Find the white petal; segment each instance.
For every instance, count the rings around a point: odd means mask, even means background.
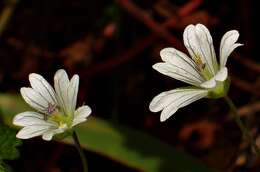
[[[160,111],[169,104],[172,100],[171,96],[174,94],[177,95],[178,93],[181,94],[181,91],[179,91],[176,89],[172,90],[164,92],[163,92],[159,94],[155,97],[154,97],[149,106],[150,111],[154,112],[158,112]]]
[[[156,96],[151,102],[149,107],[151,111],[156,112],[163,110],[161,114],[160,120],[163,121],[164,121],[170,117],[172,115],[180,108],[185,106],[193,102],[206,96],[207,96],[208,92],[208,91],[204,89],[200,89],[180,88],[181,89],[176,89],[169,91],[164,92]]]
[[[72,126],[74,126],[87,120],[87,117],[91,114],[91,110],[90,107],[85,105],[86,106],[82,106],[80,107],[75,111],[74,118]]]
[[[168,64],[172,65],[172,68],[190,76],[191,76],[192,79],[198,82],[203,82],[204,80],[204,79],[200,74],[194,61],[185,54],[173,48],[165,48],[160,51],[160,54],[163,61],[164,61]]]
[[[52,131],[47,131],[42,135],[42,139],[48,141],[50,141],[52,138],[54,134]]]
[[[35,89],[23,87],[20,91],[23,98],[30,106],[41,112],[46,113],[46,109],[48,108],[48,100],[40,94],[34,90]]]
[[[55,74],[54,78],[61,80],[63,82],[64,82],[65,85],[68,85],[69,83],[69,79],[67,74],[65,70],[63,69],[59,69]]]
[[[68,110],[67,104],[68,106],[67,90],[69,85],[69,81],[67,73],[62,69],[61,69],[57,71],[54,77],[54,85],[57,96],[57,99],[62,110],[63,110],[65,114],[66,112],[67,114]]]
[[[200,57],[202,62],[205,64],[212,76],[216,73],[217,69],[217,64],[216,57],[211,36],[208,30],[205,26],[201,24],[197,24],[196,26],[192,25],[187,26],[184,31],[183,37],[184,41],[184,43],[190,54],[194,60],[198,57]]]
[[[71,114],[74,113],[76,107],[77,97],[78,91],[79,81],[79,77],[78,75],[74,75],[71,80],[67,89],[68,89],[67,92],[68,103],[67,108],[68,106],[69,112],[67,112]]]
[[[35,112],[28,111],[26,112],[20,113],[15,116],[13,120],[13,124],[19,126],[38,125],[36,124],[42,125],[40,124],[44,124],[47,122],[44,119],[43,115],[39,113]]]
[[[196,27],[197,32],[200,37],[202,41],[203,45],[205,45],[205,47],[203,48],[205,48],[208,55],[206,58],[208,57],[209,58],[209,62],[210,62],[212,66],[213,64],[213,68],[215,72],[215,74],[218,68],[218,62],[217,62],[215,50],[213,45],[213,41],[210,33],[206,26],[205,26],[202,24],[197,24]]]
[[[200,85],[200,87],[209,89],[210,88],[214,88],[216,86],[216,82],[214,77],[210,79],[211,80],[206,81]]]
[[[185,91],[182,96],[178,98],[173,96],[173,97],[171,98],[175,100],[170,103],[172,104],[170,104],[164,108],[161,114],[160,118],[161,122],[165,121],[166,120],[175,113],[178,109],[188,105],[195,101],[196,101],[204,97],[206,97],[208,92],[205,90],[197,90],[196,92],[194,91]]]
[[[156,63],[153,67],[154,69],[163,74],[169,76],[173,78],[184,82],[192,85],[199,86],[202,81],[201,81],[193,75],[190,73],[189,73],[181,68],[176,67],[168,63]]]
[[[29,80],[32,87],[35,90],[48,100],[48,102],[52,104],[52,105],[56,105],[57,103],[56,96],[54,90],[50,84],[40,75],[38,74],[33,73],[29,75]]]
[[[57,128],[59,129],[55,129],[49,130],[44,133],[43,132],[42,138],[43,140],[50,141],[55,134],[59,134],[64,132],[65,130],[65,128]]]
[[[30,125],[32,126],[27,126],[23,128],[17,133],[16,137],[22,139],[27,139],[41,135],[51,128],[49,125]]]
[[[216,74],[215,79],[217,81],[225,81],[227,79],[228,75],[228,71],[226,67],[222,67],[224,68],[220,69],[220,71]]]
[[[220,49],[220,66],[221,68],[225,66],[227,61],[228,56],[231,54],[234,49],[238,47],[244,45],[235,42],[237,41],[239,36],[239,32],[235,30],[231,30],[224,34],[224,35],[221,40]]]

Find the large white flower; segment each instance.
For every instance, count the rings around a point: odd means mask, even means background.
[[[197,100],[205,97],[212,98],[217,98],[225,96],[229,86],[228,73],[226,66],[227,59],[234,49],[243,44],[236,43],[240,34],[235,30],[228,31],[222,38],[220,45],[220,50],[219,54],[220,58],[220,63],[217,62],[216,56],[211,35],[207,28],[201,24],[196,25],[190,25],[185,28],[183,36],[185,46],[190,54],[191,58],[190,58],[185,54],[173,48],[164,48],[160,53],[163,62],[154,64],[153,68],[163,74],[192,85],[191,87],[174,89],[174,90],[164,92],[156,96],[151,102],[149,107],[151,111],[155,112],[162,111],[160,119],[161,121],[165,121],[179,109]]]
[[[62,69],[61,69],[56,72],[54,78],[54,82],[55,92],[53,88],[41,75],[33,73],[29,75],[29,80],[32,87],[25,87],[21,88],[21,94],[24,100],[33,108],[38,112],[29,111],[21,113],[16,115],[13,120],[13,124],[24,127],[17,133],[17,138],[26,139],[42,135],[43,140],[52,140],[53,135],[65,132],[66,130],[70,129],[74,126],[87,120],[87,117],[91,114],[91,109],[87,106],[82,106],[75,110],[76,106],[78,90],[79,80],[79,75],[74,75],[71,80],[69,80],[66,72]]]

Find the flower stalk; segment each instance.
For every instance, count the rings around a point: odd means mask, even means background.
[[[237,109],[235,105],[231,99],[227,96],[224,97],[224,98],[231,110],[231,113],[232,117],[235,121],[243,134],[244,138],[246,138],[250,143],[255,152],[256,152],[257,156],[260,156],[260,150],[256,144],[251,134],[250,133],[250,132],[243,123],[240,118],[238,114]]]
[[[75,130],[74,132],[73,130],[72,136],[75,146],[77,149],[79,153],[82,163],[83,168],[83,172],[88,172],[88,167],[87,160],[82,147],[81,147],[78,137]]]

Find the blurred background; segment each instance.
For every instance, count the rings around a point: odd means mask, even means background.
[[[87,104],[93,109],[92,118],[78,128],[79,137],[85,149],[89,164],[89,171],[100,171],[104,169],[111,171],[153,172],[195,172],[212,171],[235,172],[257,172],[260,168],[260,160],[253,154],[248,142],[244,141],[239,129],[229,116],[229,108],[222,99],[213,100],[203,99],[179,111],[172,117],[162,124],[159,119],[161,113],[153,113],[149,111],[149,104],[153,97],[161,92],[186,85],[151,69],[153,64],[160,61],[159,51],[166,47],[174,47],[187,53],[182,41],[183,30],[189,24],[202,23],[208,27],[212,35],[217,56],[221,37],[228,31],[236,28],[240,33],[239,43],[245,44],[233,53],[228,61],[228,65],[231,81],[231,88],[229,94],[239,108],[239,114],[260,145],[259,129],[260,119],[259,115],[260,105],[259,96],[260,80],[259,76],[260,70],[258,48],[259,27],[258,8],[255,1],[239,0],[144,0],[140,1],[128,0],[103,1],[69,0],[0,0],[0,117],[1,125],[7,127],[3,131],[11,130],[10,139],[12,153],[15,152],[13,157],[9,157],[10,152],[5,153],[6,157],[0,154],[0,160],[8,170],[32,172],[64,172],[82,171],[80,159],[75,148],[70,145],[70,140],[63,142],[57,141],[47,142],[38,138],[20,141],[14,139],[16,130],[12,128],[11,117],[27,108],[19,94],[20,87],[29,86],[28,75],[33,72],[41,74],[52,84],[55,71],[63,67],[71,77],[76,72],[80,77],[80,85],[78,99],[78,105]],[[8,140],[0,136],[0,147],[7,144],[1,142]]]

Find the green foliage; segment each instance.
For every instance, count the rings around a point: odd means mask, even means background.
[[[18,157],[19,155],[19,153],[17,149],[15,148],[20,145],[21,145],[21,141],[16,138],[16,132],[8,127],[3,125],[0,125],[0,159],[3,160],[12,160]]]
[[[24,101],[20,96],[11,94],[0,94],[0,107],[1,111],[0,118],[2,117],[3,122],[6,124],[12,124],[12,120],[15,115],[21,112],[31,110],[31,109]],[[4,116],[1,116],[2,115]]]
[[[0,162],[0,172],[5,172],[6,171],[4,165],[3,166],[2,162]]]
[[[10,167],[2,160],[11,160],[15,159],[19,157],[19,151],[15,148],[20,145],[21,145],[22,142],[15,137],[16,133],[14,130],[9,127],[2,124],[0,126],[0,172],[9,172],[11,171]]]
[[[97,153],[126,165],[127,166],[138,169],[139,171],[154,172],[174,171],[179,172],[212,172],[215,171],[208,168],[198,160],[182,152],[177,151],[176,149],[167,144],[162,142],[156,138],[149,135],[143,132],[130,128],[92,117],[76,128],[81,143],[84,148]],[[11,120],[15,114],[22,112],[26,109],[26,106],[20,97],[11,95],[0,95],[0,107],[2,107],[4,121],[11,125]],[[64,139],[64,143],[73,144],[71,138]]]
[[[11,170],[11,168],[3,161],[6,160],[11,160],[15,159],[19,157],[19,152],[16,147],[22,144],[21,140],[17,139],[16,136],[16,130],[5,125],[0,120],[0,172],[10,172]],[[8,113],[10,112],[12,113],[13,111],[11,107],[14,104],[16,104],[12,101],[18,101],[17,97],[15,95],[14,97],[10,96],[6,96],[6,97],[4,100],[0,95],[0,119],[4,121],[7,120],[5,119],[11,120],[11,117],[8,116]],[[6,108],[2,109],[2,106],[7,105],[5,104],[9,105],[10,110],[11,111],[6,111],[5,112]],[[21,105],[25,105],[21,103],[22,101],[18,102],[15,102]],[[4,112],[6,113],[7,118],[3,117]],[[22,107],[19,107],[19,109],[22,109]]]
[[[6,172],[5,168],[0,161],[0,172]]]
[[[0,161],[0,172],[12,172],[11,168],[5,163],[1,160]]]
[[[179,172],[213,172],[199,161],[192,157],[182,152],[178,151],[169,145],[160,141],[158,139],[140,131],[120,125],[111,123],[100,119],[94,118],[90,118],[87,122],[79,126],[77,130],[81,144],[87,149],[109,157],[119,162],[131,167],[136,168],[141,171],[154,172],[174,171]],[[66,142],[73,144],[72,140],[68,139]]]

